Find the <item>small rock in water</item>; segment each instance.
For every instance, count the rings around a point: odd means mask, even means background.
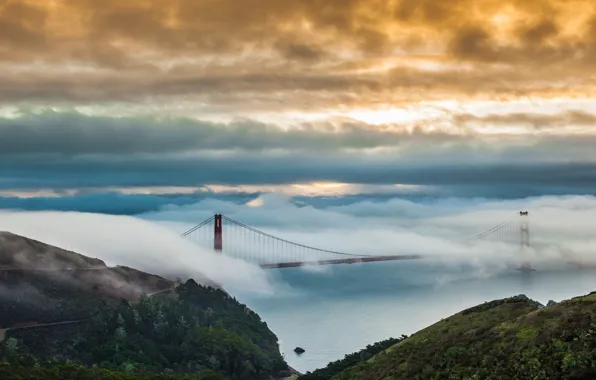
[[[296,347],[294,351],[295,353],[300,354],[304,353],[305,351],[304,349],[300,347]]]

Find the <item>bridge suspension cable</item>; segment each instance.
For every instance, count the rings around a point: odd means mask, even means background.
[[[487,230],[483,231],[483,232],[465,240],[464,242],[471,242],[479,240],[487,236],[489,236],[495,234],[513,224],[514,221],[506,221],[508,222],[503,222]]]
[[[193,227],[181,234],[184,237],[188,237],[195,243],[208,249],[212,249],[217,252],[223,252],[230,256],[257,264],[264,268],[281,268],[308,265],[323,265],[398,260],[405,260],[421,258],[417,255],[404,255],[378,256],[363,254],[357,254],[321,248],[295,242],[272,235],[220,214],[216,214]]]
[[[210,223],[214,220],[215,216],[211,216],[211,217],[200,223],[188,230],[181,234],[182,237],[186,237],[187,236],[204,226]]]
[[[496,235],[503,238],[503,235],[511,235],[516,234],[522,225],[527,225],[527,221],[521,222],[517,219],[512,219],[507,221],[504,221],[482,232],[463,241],[464,243],[468,243],[476,241],[491,236]],[[520,212],[519,215],[522,216],[528,216],[528,211],[524,212]]]
[[[283,243],[317,252],[348,256],[357,257],[371,257],[371,255],[354,254],[322,249],[306,245],[293,242],[277,237],[256,229],[244,224],[234,220],[225,216],[222,216],[223,219],[231,223],[243,228],[247,230],[278,242]]]
[[[383,255],[356,254],[325,249],[298,243],[272,235],[220,214],[217,214],[196,225],[183,233],[182,237],[189,237],[196,243],[218,252],[222,251],[236,258],[259,264],[263,268],[279,268],[314,264],[321,265],[381,261],[418,259],[422,256],[413,254]],[[521,231],[522,241],[524,237],[524,225],[527,226],[527,221],[519,221],[512,219],[498,224],[461,242],[469,243],[494,236],[498,238],[512,237]],[[519,215],[528,215],[521,211]]]

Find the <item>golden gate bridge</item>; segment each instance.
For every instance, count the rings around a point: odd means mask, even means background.
[[[417,254],[376,255],[341,252],[315,247],[290,241],[270,234],[254,228],[221,214],[216,214],[186,231],[181,236],[189,239],[204,248],[255,264],[264,269],[286,268],[316,265],[330,265],[423,259],[425,256]],[[516,217],[498,224],[462,242],[468,244],[482,240],[495,239],[500,240],[519,241],[522,252],[530,246],[529,217],[528,211],[521,211]],[[529,271],[533,270],[528,262],[523,262],[519,269],[523,271]]]

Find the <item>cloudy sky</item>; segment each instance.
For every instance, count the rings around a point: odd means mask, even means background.
[[[266,192],[277,192],[314,205],[344,204],[363,199],[450,197],[512,198],[542,195],[593,194],[596,181],[596,111],[594,65],[596,61],[596,7],[591,0],[315,0],[151,0],[0,0],[0,208],[74,210],[126,214],[154,211],[166,204],[186,205],[214,196],[242,204]]]

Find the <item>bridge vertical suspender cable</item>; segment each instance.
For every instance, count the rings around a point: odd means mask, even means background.
[[[332,263],[342,263],[378,261],[399,260],[406,258],[420,258],[420,255],[409,255],[375,256],[367,254],[357,254],[319,248],[286,240],[262,231],[220,214],[216,214],[181,234],[185,237],[191,235],[194,242],[195,232],[200,230],[199,239],[218,252],[223,251],[237,258],[257,263],[263,267],[273,268],[275,265],[296,266],[306,263],[325,263],[320,265]],[[508,238],[517,232],[516,223],[513,219],[498,224],[461,242],[469,243],[493,236],[500,238]],[[321,255],[331,255],[331,257],[347,257],[344,259],[332,259],[320,260]]]
[[[256,229],[227,217],[223,216],[224,220],[238,226],[250,231],[263,237],[269,239],[269,248],[275,248],[274,243],[280,243],[282,242],[296,247],[300,247],[306,249],[319,252],[340,255],[359,257],[366,257],[371,255],[354,254],[324,249],[314,247],[289,241],[269,234]]]

